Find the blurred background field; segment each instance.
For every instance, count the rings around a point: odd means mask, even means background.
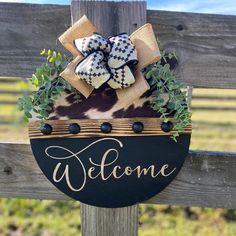
[[[80,235],[80,221],[79,210],[80,206],[78,202],[70,201],[58,201],[10,199],[0,199],[0,235],[18,236],[25,235],[44,235],[42,236],[59,235],[67,236],[76,235]],[[142,236],[190,236],[194,235],[201,236],[236,236],[236,211],[232,210],[218,209],[210,209],[168,206],[142,205],[140,208],[140,221],[139,234]],[[225,151],[236,151],[236,90],[198,89],[193,89],[192,109],[193,115],[193,132],[191,144],[191,149]],[[16,99],[28,90],[27,85],[17,78],[0,78],[0,140],[5,142],[8,141],[27,141],[27,128],[19,124],[20,115],[16,110]]]

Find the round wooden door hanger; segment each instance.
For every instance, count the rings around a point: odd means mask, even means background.
[[[191,133],[191,126],[186,126],[183,132],[178,139],[177,143],[170,138],[174,121],[170,120],[167,125],[159,118],[116,118],[118,119],[98,120],[85,119],[71,120],[51,120],[47,122],[41,130],[39,130],[39,122],[31,122],[29,128],[30,141],[33,152],[39,166],[48,179],[61,191],[70,197],[84,203],[100,207],[114,208],[127,206],[145,201],[162,191],[176,176],[180,170],[188,153]]]
[[[87,17],[83,16],[59,37],[59,41],[73,56],[73,60],[66,63],[55,79],[47,81],[52,97],[56,93],[57,103],[50,97],[53,106],[45,112],[48,116],[46,122],[40,130],[40,121],[32,121],[29,126],[29,133],[32,150],[40,168],[49,180],[61,191],[72,198],[94,206],[111,208],[127,206],[145,201],[162,191],[176,176],[180,170],[189,151],[191,128],[190,114],[185,98],[185,93],[181,90],[180,83],[176,81],[167,67],[163,70],[161,56],[153,29],[151,24],[145,24],[130,35],[123,33],[108,38],[101,35]],[[62,62],[62,55],[54,52],[43,50],[42,55],[46,54],[51,66]],[[42,96],[38,99],[33,98],[36,107],[35,111],[39,113],[39,119],[43,118],[41,108],[49,101]],[[61,87],[56,91],[52,90],[55,84]],[[168,117],[168,122],[164,122],[160,117]],[[64,93],[59,96],[57,91],[61,91],[62,85]],[[157,76],[158,71],[165,71],[162,75]],[[178,136],[177,142],[170,138]],[[23,102],[22,109],[28,107]],[[38,90],[41,91],[47,87],[43,86]],[[169,75],[168,79],[164,77],[167,73]],[[27,109],[26,114],[31,117]],[[147,66],[153,64],[151,69]],[[161,70],[157,69],[158,65]]]

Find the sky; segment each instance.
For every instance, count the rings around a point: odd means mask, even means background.
[[[152,9],[165,10],[172,11],[193,12],[204,13],[223,14],[236,15],[236,0],[147,0],[147,3],[148,9]],[[70,4],[70,0],[0,0],[0,2],[16,2],[33,3],[64,4]]]

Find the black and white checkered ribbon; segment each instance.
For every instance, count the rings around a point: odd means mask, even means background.
[[[85,81],[91,85],[95,88],[99,88],[102,84],[107,83],[114,89],[127,88],[135,82],[135,78],[132,72],[132,68],[138,63],[137,52],[129,37],[126,33],[120,34],[116,36],[107,39],[98,33],[94,33],[91,37],[80,38],[73,41],[77,49],[85,58],[77,65],[75,69],[75,73],[79,76],[80,79]]]

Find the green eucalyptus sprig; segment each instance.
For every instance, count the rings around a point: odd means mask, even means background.
[[[162,119],[163,117],[164,122],[168,122],[170,116],[177,120],[177,122],[172,129],[175,131],[171,138],[176,141],[178,136],[183,130],[186,125],[190,124],[191,120],[191,113],[188,108],[186,97],[186,91],[183,87],[181,83],[176,79],[171,70],[168,61],[174,59],[178,60],[175,52],[166,54],[165,52],[162,52],[162,56],[161,60],[157,63],[153,65],[147,67],[144,73],[149,82],[151,87],[154,91],[152,95],[151,105],[152,109],[160,113]]]
[[[36,90],[29,95],[18,99],[18,108],[20,111],[24,111],[24,120],[28,122],[30,118],[32,118],[35,112],[36,117],[43,122],[47,119],[52,109],[55,102],[60,95],[67,90],[74,93],[76,101],[80,102],[80,93],[75,89],[66,81],[61,77],[60,78],[60,73],[65,69],[69,62],[67,58],[59,52],[44,49],[40,53],[46,60],[46,62],[36,69],[36,70],[29,82]]]
[[[28,82],[34,86],[36,90],[31,93],[31,95],[18,99],[18,108],[20,111],[24,111],[24,120],[28,122],[30,118],[32,118],[34,113],[39,120],[43,123],[48,117],[57,99],[63,92],[68,91],[74,93],[74,98],[78,103],[80,100],[80,93],[61,77],[60,78],[60,73],[65,69],[69,62],[67,58],[59,52],[44,49],[40,53],[47,61],[37,68],[30,81]],[[190,124],[191,114],[188,109],[186,98],[186,92],[180,82],[176,80],[167,61],[174,58],[177,59],[176,53],[168,53],[162,52],[162,60],[155,64],[147,67],[144,72],[145,77],[147,78],[153,91],[151,103],[152,109],[161,114],[161,117],[166,123],[169,119],[169,117],[174,117],[177,121],[173,129],[176,131],[171,137],[176,141],[180,133],[186,125]]]

